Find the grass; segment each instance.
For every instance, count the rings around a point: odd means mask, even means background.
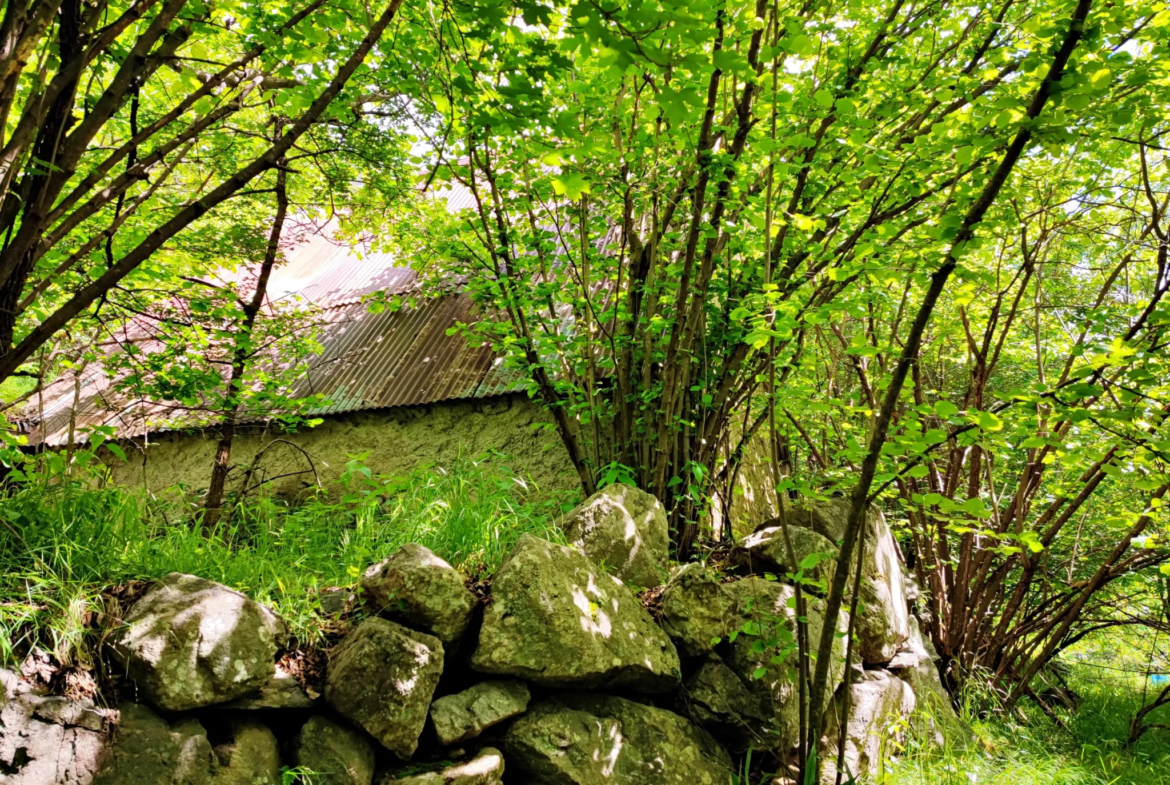
[[[63,666],[87,659],[86,637],[92,633],[91,614],[102,609],[102,591],[109,586],[183,571],[227,584],[276,609],[303,640],[315,630],[312,601],[318,588],[352,585],[369,564],[387,556],[407,541],[423,544],[473,577],[495,568],[523,532],[557,540],[556,518],[562,506],[555,500],[533,501],[536,489],[510,471],[501,455],[477,460],[461,460],[449,468],[432,467],[403,478],[380,477],[352,461],[332,502],[325,495],[292,507],[273,499],[254,500],[239,508],[208,538],[193,517],[164,512],[138,492],[80,482],[34,482],[0,502],[0,665],[13,664],[17,651],[36,645],[53,654]]]
[[[1066,714],[1067,729],[1061,729],[1039,712],[1025,711],[1025,716],[1007,720],[1001,713],[982,718],[967,718],[981,742],[965,752],[944,754],[911,749],[895,764],[882,785],[1100,785],[1170,785],[1170,732],[1149,730],[1133,747],[1125,747],[1129,719],[1141,703],[1141,678],[1102,678],[1099,672],[1074,665],[1070,684],[1085,700],[1077,711]]]

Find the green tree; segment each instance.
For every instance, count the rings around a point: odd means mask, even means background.
[[[946,444],[959,463],[950,471],[981,483],[985,472],[971,441],[1001,432],[1003,412],[1044,411],[1051,399],[1092,386],[1136,361],[1082,370],[1077,352],[1068,379],[1014,377],[989,387],[998,343],[1019,355],[1020,305],[1039,270],[1060,269],[1050,285],[1078,289],[1088,276],[1037,259],[1035,211],[1081,227],[1082,264],[1097,272],[1101,213],[1082,213],[1078,204],[1132,190],[1143,152],[1161,136],[1166,12],[1154,4],[1069,2],[912,3],[894,0],[878,5],[850,2],[471,4],[438,16],[433,34],[445,59],[418,61],[417,96],[440,175],[468,188],[474,206],[438,241],[436,275],[461,275],[488,318],[470,329],[509,355],[550,410],[586,492],[608,477],[627,476],[660,497],[670,511],[679,556],[686,558],[702,529],[711,491],[757,433],[768,439],[780,487],[851,492],[853,508],[840,559],[857,552],[865,506],[898,486],[898,471],[918,480],[922,454]],[[967,536],[969,554],[944,556],[947,589],[978,594],[983,616],[1013,632],[1003,677],[1013,701],[1061,642],[1118,564],[1137,570],[1158,563],[1129,549],[1150,523],[1146,511],[1104,537],[1121,557],[1103,560],[1040,639],[1031,623],[1046,581],[1032,582],[1034,536],[1044,541],[1044,494],[1025,476],[1018,518],[1000,504],[994,529],[962,532],[933,512],[916,525],[942,531],[930,544]],[[959,406],[921,380],[936,334],[953,337],[971,329],[971,394]],[[1145,275],[1131,324],[1110,334],[1118,357],[1160,349],[1161,272]],[[807,693],[804,752],[819,740],[831,639],[800,643]],[[817,403],[839,447],[809,439],[815,473],[783,465],[775,443]],[[948,500],[976,520],[993,507],[975,487],[949,480]],[[1025,438],[997,448],[1022,467],[1056,423],[1051,418]],[[836,396],[820,390],[826,355],[848,364],[853,377]],[[1132,199],[1112,217],[1161,227],[1161,190],[1135,220]],[[822,607],[831,617],[843,606],[851,576],[840,569]],[[1077,470],[1087,450],[1056,471],[1080,494],[1097,486]],[[988,637],[976,633],[947,656],[981,660]],[[971,292],[992,298],[978,307],[990,326],[983,337],[971,325]],[[1137,427],[1158,430],[1162,418],[1149,421],[1139,394],[1128,405]],[[976,589],[962,559],[976,560],[996,580]],[[1039,183],[1058,192],[1044,209],[1029,191]],[[1028,601],[999,611],[1007,585]],[[932,632],[967,623],[946,612]],[[1024,376],[1040,370],[1033,355]]]
[[[394,47],[405,43],[410,27],[400,29],[395,43],[379,46],[383,33],[395,20],[400,0],[375,9],[341,0],[318,0],[289,6],[226,2],[212,5],[194,0],[138,0],[86,3],[75,0],[18,0],[6,4],[0,27],[0,228],[0,380],[14,375],[44,345],[92,306],[100,309],[110,293],[144,274],[156,280],[167,257],[157,255],[171,239],[294,154],[305,136],[332,135],[338,145],[358,127],[368,105],[394,93]],[[278,140],[265,131],[275,112],[288,119]]]

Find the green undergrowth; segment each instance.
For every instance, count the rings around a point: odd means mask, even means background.
[[[1022,707],[1023,716],[992,712],[982,718],[967,716],[980,741],[965,752],[929,752],[910,745],[891,765],[880,785],[1170,785],[1170,731],[1149,730],[1136,744],[1126,747],[1130,716],[1142,705],[1142,678],[1102,678],[1098,671],[1074,666],[1069,683],[1084,700],[1077,710],[1060,713],[1067,728],[1061,728],[1029,704]],[[1168,714],[1161,722],[1170,721],[1170,706],[1159,710]]]
[[[13,490],[0,501],[0,665],[11,665],[18,653],[37,645],[66,665],[85,660],[94,635],[93,617],[109,602],[107,587],[181,571],[220,581],[281,612],[301,641],[319,634],[314,600],[318,588],[353,585],[366,567],[410,541],[425,545],[472,577],[480,577],[495,568],[523,532],[557,540],[556,518],[567,500],[551,499],[511,471],[502,455],[476,460],[462,459],[448,468],[430,467],[403,478],[378,477],[354,460],[335,492],[292,505],[264,497],[236,507],[210,537],[202,531],[196,515],[161,507],[134,490],[39,478]]]

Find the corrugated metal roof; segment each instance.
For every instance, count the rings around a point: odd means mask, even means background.
[[[327,414],[493,396],[526,389],[527,381],[524,375],[506,367],[487,345],[474,344],[461,334],[447,334],[457,325],[478,319],[469,297],[457,291],[433,297],[421,296],[414,305],[372,313],[363,299],[377,291],[400,294],[418,290],[418,274],[386,253],[369,253],[335,242],[323,232],[309,238],[287,254],[287,261],[273,274],[269,288],[269,301],[295,297],[320,310],[322,354],[312,359],[308,372],[294,382],[290,394],[298,399],[320,394],[327,401],[309,414]],[[100,364],[92,364],[82,372],[79,391],[72,374],[65,374],[26,405],[23,423],[31,444],[66,445],[72,423],[79,444],[92,426],[112,426],[121,438],[201,424],[208,419],[172,402],[132,399],[119,391]],[[154,340],[147,326],[137,325],[121,338],[145,348]],[[442,193],[452,210],[470,198],[465,189]],[[120,351],[121,344],[112,340],[107,351]]]

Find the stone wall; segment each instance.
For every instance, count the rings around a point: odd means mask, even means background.
[[[229,588],[196,576],[173,574],[153,583],[127,612],[108,642],[123,701],[112,710],[41,694],[0,671],[0,785],[279,785],[284,767],[300,771],[302,785],[728,785],[748,753],[785,783],[798,737],[797,687],[793,680],[794,588],[774,574],[774,534],[767,525],[738,551],[735,566],[671,565],[666,555],[667,515],[655,498],[631,487],[611,486],[570,512],[564,524],[568,547],[525,535],[490,580],[487,594],[426,548],[410,544],[368,570],[342,603],[320,603],[324,627],[345,633],[322,656],[323,672],[292,668],[286,624],[271,611]],[[914,593],[880,513],[871,515],[867,533],[873,555],[864,559],[866,609],[858,620],[856,660],[846,663],[844,639],[836,640],[830,670],[837,712],[847,691],[851,698],[848,717],[829,716],[821,757],[831,761],[842,734],[849,777],[870,775],[909,725],[940,744],[965,735],[941,686],[933,655],[909,612]],[[794,511],[791,525],[805,551],[831,554],[845,506],[833,501]],[[815,641],[826,622],[817,610],[816,587],[810,585],[809,632]],[[844,610],[833,626],[844,632],[850,623]]]
[[[328,486],[342,474],[350,455],[369,452],[365,462],[375,473],[402,476],[429,464],[449,465],[460,457],[473,458],[490,450],[509,456],[512,469],[534,480],[538,487],[552,491],[577,488],[579,483],[555,431],[548,428],[549,422],[539,405],[521,393],[494,398],[359,412],[327,416],[320,425],[288,433],[272,429],[243,431],[234,440],[229,490],[237,490],[242,477],[260,450],[259,476],[274,480],[266,486],[273,493],[291,497],[312,487],[318,479]],[[204,490],[209,480],[218,436],[210,430],[197,432],[162,432],[126,445],[126,463],[108,453],[104,456],[111,468],[113,483],[144,487],[156,495]]]
[[[451,465],[458,457],[474,458],[490,450],[508,456],[510,468],[533,481],[542,492],[579,491],[579,481],[556,431],[540,405],[525,394],[511,394],[489,399],[465,400],[325,416],[318,426],[285,433],[275,428],[250,428],[238,433],[234,442],[228,491],[238,490],[243,476],[260,450],[259,476],[273,481],[264,484],[267,492],[292,498],[320,482],[337,492],[336,482],[351,455],[367,452],[366,464],[375,473],[402,477],[426,465]],[[126,462],[104,449],[103,458],[110,467],[114,484],[143,487],[158,497],[179,497],[204,490],[209,480],[218,437],[212,430],[162,432],[124,444]],[[746,449],[731,500],[731,519],[737,540],[777,514],[765,439],[757,436]],[[712,506],[712,522],[721,528],[725,503],[717,494]]]

